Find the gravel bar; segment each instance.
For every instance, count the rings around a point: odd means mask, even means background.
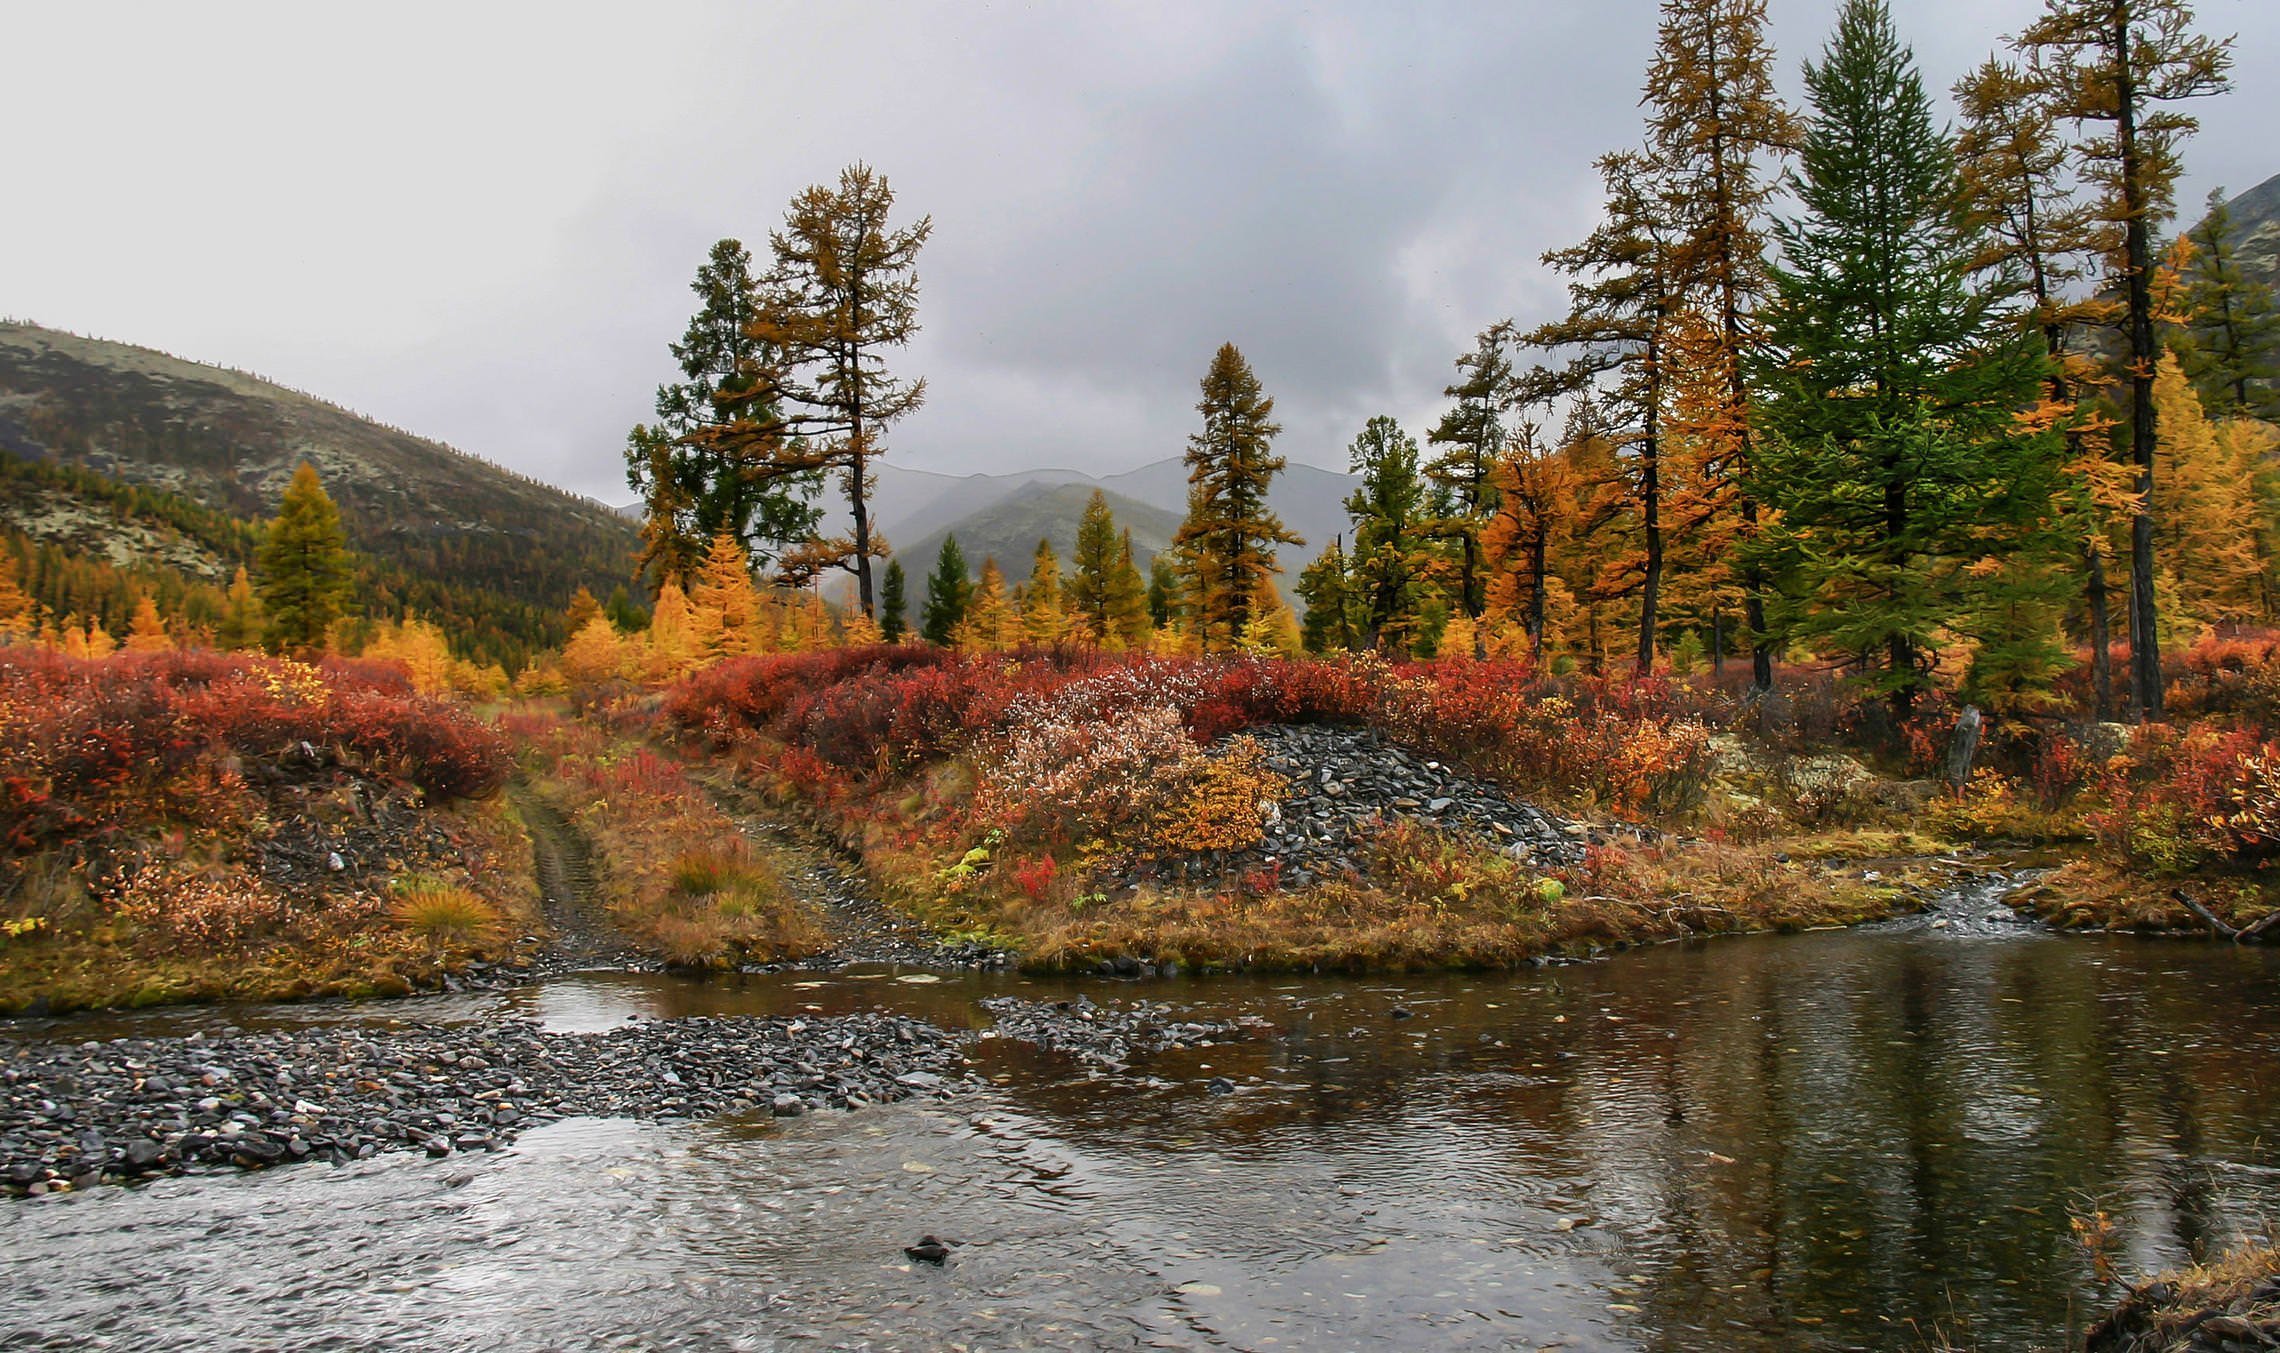
[[[523,1020],[482,1027],[300,1030],[74,1043],[0,1044],[0,1183],[19,1196],[209,1167],[258,1168],[300,1160],[348,1161],[388,1151],[421,1151],[433,1156],[499,1148],[525,1128],[580,1114],[666,1119],[758,1112],[780,1116],[957,1093],[969,1083],[961,1037],[922,1021],[877,1013],[808,1019],[725,1017],[641,1022],[598,1034],[549,1034]]]

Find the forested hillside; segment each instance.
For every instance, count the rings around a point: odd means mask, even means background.
[[[123,344],[79,337],[29,324],[0,324],[0,523],[23,535],[19,555],[36,543],[122,567],[151,563],[220,585],[251,549],[253,523],[272,510],[297,464],[314,463],[340,509],[351,547],[363,557],[360,584],[370,615],[420,614],[440,623],[468,655],[516,665],[533,650],[563,642],[561,610],[580,585],[604,595],[626,580],[635,529],[604,507],[255,377]]]

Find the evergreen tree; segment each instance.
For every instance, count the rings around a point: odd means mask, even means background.
[[[350,560],[338,509],[324,490],[313,464],[301,463],[282,497],[279,514],[271,524],[258,558],[261,574],[258,593],[266,616],[265,641],[273,651],[303,655],[323,651],[334,622],[341,618],[350,585]]]
[[[899,558],[889,560],[882,582],[879,629],[881,640],[890,644],[902,642],[909,629],[909,625],[906,575]]]
[[[1443,391],[1455,404],[1427,437],[1428,444],[1445,448],[1423,468],[1433,487],[1436,532],[1454,542],[1458,558],[1458,593],[1462,610],[1477,617],[1485,603],[1485,586],[1480,567],[1480,531],[1496,507],[1493,472],[1504,442],[1503,413],[1512,379],[1512,368],[1506,353],[1507,335],[1503,326],[1494,326],[1477,337],[1475,350],[1456,359],[1460,378]],[[1360,564],[1365,546],[1357,535],[1355,563]]]
[[[1334,537],[1321,554],[1302,571],[1295,590],[1306,606],[1301,633],[1304,650],[1317,654],[1352,651],[1361,645],[1359,629],[1354,622],[1352,588],[1342,537]]]
[[[1180,584],[1176,568],[1167,554],[1158,554],[1151,562],[1146,598],[1152,625],[1156,630],[1165,630],[1172,626],[1179,610]]]
[[[1059,561],[1049,539],[1041,537],[1033,557],[1033,569],[1022,595],[1020,624],[1024,641],[1031,647],[1045,647],[1061,642],[1067,627],[1067,617],[1063,608]]]
[[[935,568],[928,580],[921,618],[921,635],[929,642],[938,646],[950,646],[963,619],[973,592],[967,565],[954,534],[945,537]]]
[[[1365,644],[1378,651],[1408,656],[1416,645],[1420,607],[1426,595],[1426,575],[1432,563],[1424,536],[1425,490],[1419,474],[1419,448],[1392,417],[1382,415],[1371,418],[1349,448],[1350,467],[1361,483],[1345,503],[1356,534],[1350,570]],[[1474,548],[1472,532],[1464,533],[1468,553]]]
[[[1076,639],[1097,646],[1110,645],[1111,625],[1109,617],[1111,592],[1117,584],[1118,532],[1104,494],[1096,489],[1088,500],[1077,529],[1066,596],[1068,616]]]
[[[2272,288],[2243,271],[2240,232],[2220,187],[2209,194],[2207,215],[2187,234],[2195,252],[2185,278],[2183,327],[2191,342],[2181,345],[2186,375],[2192,380],[2205,407],[2249,415],[2271,421],[2280,416],[2280,310],[2276,310]]]
[[[2054,111],[2077,124],[2102,123],[2111,129],[2078,147],[2085,177],[2098,187],[2095,215],[2109,230],[2108,269],[2125,291],[2123,366],[2130,392],[2128,442],[2136,474],[2130,537],[2130,643],[2133,704],[2142,720],[2159,721],[2164,697],[2156,622],[2155,549],[2157,416],[2152,389],[2159,357],[2153,299],[2155,228],[2173,213],[2178,143],[2198,127],[2194,119],[2167,105],[2228,89],[2229,44],[2194,34],[2192,8],[2185,0],[2046,0],[2045,12],[2017,41],[2052,93]]]
[[[1698,415],[1683,430],[1692,438],[1705,486],[1716,485],[1732,500],[1744,539],[1756,533],[1759,506],[1739,487],[1745,480],[1752,447],[1751,400],[1744,369],[1754,343],[1751,313],[1764,288],[1764,218],[1776,182],[1769,171],[1799,140],[1796,119],[1782,104],[1772,76],[1772,50],[1766,34],[1765,0],[1663,0],[1656,55],[1650,67],[1646,93],[1650,146],[1667,179],[1664,197],[1672,217],[1669,260],[1672,291],[1703,310],[1707,321],[1690,368],[1700,395]],[[1741,570],[1745,620],[1751,636],[1753,683],[1762,691],[1772,683],[1772,658],[1765,613],[1766,580],[1756,564]]]
[[[2042,346],[2005,317],[1998,288],[1971,279],[1984,243],[1965,208],[1951,144],[1937,127],[1911,52],[1898,41],[1884,0],[1847,0],[1822,59],[1805,67],[1812,112],[1802,151],[1801,216],[1778,229],[1782,252],[1759,377],[1770,395],[1750,485],[1780,516],[1753,547],[1773,564],[1783,587],[1780,633],[1854,658],[1874,671],[1869,680],[1903,722],[1930,683],[1929,656],[1941,631],[1965,609],[1973,562],[1984,552],[2023,549],[2016,526],[2040,520],[2058,460],[2054,437],[2029,430],[2016,416],[2041,394]]]
[[[670,347],[683,379],[657,388],[653,423],[638,426],[630,433],[626,454],[628,483],[646,505],[640,568],[655,578],[685,577],[700,564],[715,537],[727,533],[764,566],[783,547],[812,537],[820,514],[809,501],[820,486],[816,473],[776,474],[761,451],[767,440],[752,433],[775,422],[776,412],[766,388],[772,378],[773,353],[752,331],[758,299],[748,251],[735,239],[716,242],[691,287],[701,301],[681,340]]]
[[[867,616],[875,613],[871,560],[888,552],[871,517],[872,464],[886,452],[882,437],[889,426],[922,405],[925,381],[904,381],[886,371],[886,357],[918,333],[916,257],[932,231],[929,217],[899,230],[889,226],[895,196],[885,177],[858,163],[842,171],[836,188],[817,184],[793,199],[784,228],[771,236],[774,265],[764,283],[750,334],[775,353],[775,370],[764,392],[781,410],[747,433],[760,441],[759,455],[778,474],[793,476],[826,471],[837,476],[850,510],[853,534],[843,542],[820,542],[797,566],[810,571],[826,564],[844,567],[856,577],[859,607]]]
[[[1241,644],[1260,580],[1279,572],[1274,554],[1277,544],[1302,544],[1268,507],[1268,488],[1286,461],[1271,452],[1272,440],[1282,429],[1270,419],[1274,406],[1236,346],[1223,343],[1201,383],[1203,430],[1191,437],[1186,457],[1190,487],[1188,513],[1174,541],[1188,567],[1195,635],[1204,652]]]

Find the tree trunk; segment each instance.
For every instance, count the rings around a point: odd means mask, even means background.
[[[1655,344],[1650,340],[1646,357],[1650,365],[1646,431],[1641,450],[1641,497],[1646,557],[1642,585],[1636,675],[1643,678],[1651,675],[1654,667],[1660,586],[1663,563],[1663,545],[1659,514],[1659,378],[1655,371],[1658,358]]]
[[[2131,524],[2130,616],[2133,705],[2140,721],[2159,721],[2163,716],[2163,694],[2154,588],[2154,461],[2157,427],[2152,391],[2158,351],[2155,340],[2151,283],[2153,261],[2143,165],[2136,138],[2136,78],[2129,7],[2117,6],[2114,33],[2118,151],[2124,214],[2130,366],[2132,455],[2137,471],[2135,486],[2139,499]]]
[[[2086,544],[2083,550],[2092,655],[2092,667],[2096,718],[2101,722],[2110,718],[2113,708],[2113,691],[2108,586],[2103,563],[2095,548]]]

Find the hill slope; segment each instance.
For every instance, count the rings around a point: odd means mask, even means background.
[[[294,468],[305,459],[316,466],[341,510],[352,547],[377,562],[383,602],[416,607],[459,625],[494,631],[498,642],[479,645],[491,656],[513,656],[535,644],[560,643],[558,612],[580,584],[603,594],[627,578],[636,528],[605,507],[255,377],[133,346],[76,336],[30,324],[0,323],[0,455],[83,468],[120,482],[163,490],[233,517],[260,518],[271,512]],[[42,516],[71,515],[63,495],[0,502],[8,524],[41,536]]]
[[[970,566],[978,572],[985,558],[995,558],[1011,586],[1028,577],[1038,539],[1050,539],[1066,573],[1074,548],[1078,522],[1095,488],[1088,483],[1043,484],[1033,483],[920,538],[897,551],[911,580],[910,605],[914,615],[923,597],[923,580],[932,568],[946,535],[954,532]],[[1106,499],[1120,529],[1131,530],[1136,564],[1145,573],[1151,560],[1169,545],[1182,516],[1109,492]]]

